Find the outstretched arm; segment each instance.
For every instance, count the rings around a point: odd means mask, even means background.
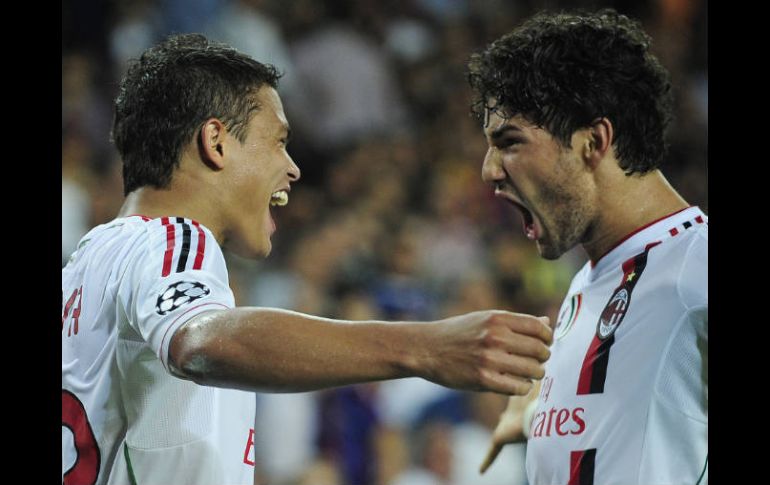
[[[229,310],[204,313],[193,318],[175,332],[169,347],[169,366],[177,376],[206,385],[275,392],[298,392],[362,382],[407,377],[420,377],[453,388],[523,395],[531,389],[533,380],[544,376],[543,364],[551,354],[548,348],[553,339],[547,318],[500,311],[475,312],[428,323],[406,322],[393,323],[373,321],[357,322],[326,319],[286,310],[243,307]]]

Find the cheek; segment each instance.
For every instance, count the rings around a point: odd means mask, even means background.
[[[506,172],[518,194],[528,202],[535,204],[541,193],[547,190],[552,180],[553,175],[545,172],[538,167],[530,164],[519,161],[511,161],[504,165]]]
[[[264,193],[267,191],[266,184],[259,168],[251,165],[250,167],[243,169],[239,175],[238,185],[241,196],[245,198],[245,201],[249,201],[252,203],[261,203],[264,198],[266,202],[269,195]]]

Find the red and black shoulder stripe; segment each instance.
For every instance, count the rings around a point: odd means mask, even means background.
[[[163,277],[169,276],[172,272],[177,273],[190,269],[197,270],[201,269],[205,257],[206,245],[206,236],[200,224],[196,221],[179,217],[161,217],[160,222],[165,231],[165,249],[161,271]]]

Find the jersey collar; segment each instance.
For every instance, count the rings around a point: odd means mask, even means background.
[[[614,247],[594,264],[589,261],[591,278],[595,278],[607,269],[619,266],[627,259],[644,251],[648,244],[681,234],[685,229],[708,222],[708,217],[696,206],[691,206],[652,222],[632,232],[625,237]]]

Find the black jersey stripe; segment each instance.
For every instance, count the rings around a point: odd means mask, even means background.
[[[176,269],[177,273],[184,271],[186,267],[190,250],[191,240],[191,228],[189,224],[181,217],[177,217],[176,220],[177,224],[181,224],[183,233],[183,240],[182,247],[178,261]]]
[[[596,448],[591,449],[576,451],[572,451],[570,455],[570,475],[568,485],[594,485]]]
[[[647,264],[648,254],[651,248],[656,246],[659,242],[648,244],[643,252],[629,259],[622,264],[623,275],[620,285],[616,288],[605,307],[597,323],[597,329],[584,358],[579,376],[576,394],[581,395],[603,393],[609,364],[610,351],[614,343],[614,333],[621,324],[632,301],[633,290],[642,275]],[[614,327],[610,329],[609,334],[602,336],[601,329],[603,324],[606,329],[607,324],[615,320]],[[626,294],[626,301],[623,305],[621,299],[615,296]]]

